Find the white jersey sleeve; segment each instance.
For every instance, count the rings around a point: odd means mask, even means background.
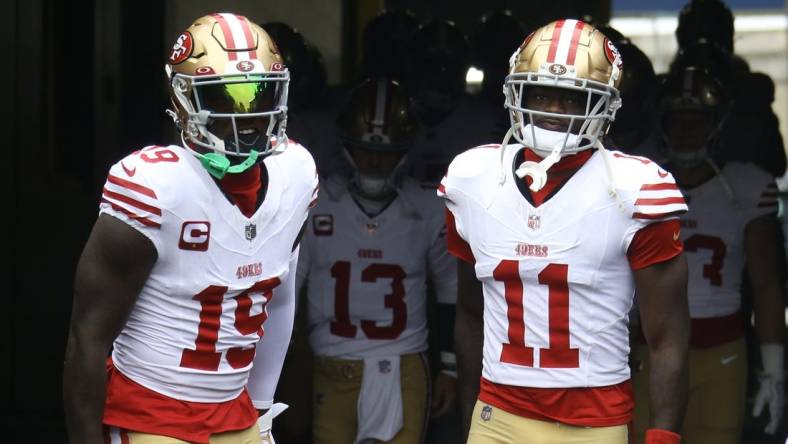
[[[623,250],[627,251],[634,236],[639,230],[653,223],[677,218],[689,209],[682,193],[671,174],[663,169],[659,165],[644,157],[627,155],[617,151],[608,152],[615,166],[616,181],[626,211],[631,214],[632,223],[627,230],[624,237]]]
[[[163,200],[169,196],[160,196],[161,192],[157,193],[148,176],[153,173],[151,169],[165,169],[167,163],[175,162],[178,157],[173,151],[164,147],[154,146],[148,146],[127,156],[111,167],[102,192],[100,208],[100,213],[110,215],[123,221],[140,232],[151,240],[160,256],[164,251],[161,244],[161,226],[163,218],[162,209],[168,204]],[[158,168],[154,168],[154,164],[162,164]],[[168,161],[158,159],[173,159]]]
[[[274,395],[291,338],[294,320],[296,301],[295,280],[299,252],[297,247],[290,260],[288,277],[281,285],[274,289],[272,299],[266,306],[267,318],[263,324],[263,336],[257,346],[255,357],[247,386],[255,409],[268,409],[273,405]]]

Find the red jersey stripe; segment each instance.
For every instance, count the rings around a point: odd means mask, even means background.
[[[132,219],[138,221],[144,225],[155,228],[160,228],[161,224],[153,221],[149,219],[135,214],[116,204],[112,202],[102,198],[101,201],[110,205],[111,205],[114,210],[121,212],[125,214]]]
[[[237,53],[234,51],[236,47],[229,24],[226,21],[224,17],[220,14],[213,14],[212,16],[216,19],[221,28],[225,41],[226,47],[229,51],[229,60],[233,61],[237,60]]]
[[[475,264],[475,258],[469,245],[458,233],[456,230],[456,225],[454,217],[450,210],[444,208],[445,212],[447,248],[449,253],[462,260],[471,264]]]
[[[116,177],[118,176],[108,175],[108,182],[128,189],[150,197],[156,199],[157,197],[155,191],[150,188],[146,187],[130,181]]]
[[[128,433],[125,429],[121,429],[119,433],[121,442],[121,444],[129,444],[129,438]]]
[[[569,51],[567,57],[567,65],[574,65],[575,60],[580,37],[584,22],[578,20],[575,25],[572,36]]]
[[[652,220],[665,218],[671,216],[677,215],[685,212],[685,210],[678,210],[676,211],[650,214],[638,212],[633,212],[632,218],[637,219],[643,219]]]
[[[561,31],[565,22],[564,20],[559,20],[556,24],[553,31],[550,48],[548,54],[547,63],[554,63],[560,39]]]
[[[443,184],[439,184],[438,188],[437,189],[440,193],[444,194],[446,193],[445,186]]]
[[[137,208],[137,209],[145,211],[156,215],[161,216],[161,210],[157,207],[152,206],[128,196],[110,191],[106,187],[103,190],[103,196],[108,199],[115,200],[122,202]]]
[[[642,206],[651,205],[658,205],[681,204],[685,203],[684,197],[667,197],[665,198],[641,198],[636,200],[635,205],[644,205]]]
[[[673,190],[678,190],[677,184],[673,183],[658,183],[656,184],[645,184],[641,187],[640,191],[652,191]]]
[[[631,155],[627,155],[619,152],[612,152],[613,156],[619,158],[623,158],[637,161],[643,164],[648,164],[653,163],[649,159]]]

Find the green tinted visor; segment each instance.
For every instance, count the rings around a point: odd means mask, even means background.
[[[255,80],[253,75],[248,81],[214,83],[195,85],[194,89],[200,110],[207,110],[219,114],[241,114],[270,112],[274,110],[278,90],[276,82],[271,81]]]

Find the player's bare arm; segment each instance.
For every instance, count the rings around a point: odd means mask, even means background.
[[[70,442],[87,444],[104,442],[102,436],[102,417],[105,399],[106,371],[106,360],[113,341],[122,328],[157,258],[157,252],[151,241],[142,234],[121,221],[107,215],[100,215],[84,249],[77,268],[71,321],[64,367],[64,397],[66,418]]]
[[[686,408],[688,384],[687,358],[689,331],[689,313],[687,297],[687,265],[685,256],[681,254],[666,261],[658,263],[634,272],[643,331],[649,350],[649,358],[651,363],[649,388],[651,417],[649,422],[649,428],[664,429],[680,434],[682,423]]]
[[[462,260],[458,260],[458,289],[456,315],[454,334],[457,363],[460,405],[462,423],[463,443],[467,438],[473,409],[479,393],[479,383],[482,371],[483,317],[483,295],[481,282],[477,280],[473,265]]]

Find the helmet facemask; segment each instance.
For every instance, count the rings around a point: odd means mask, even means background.
[[[282,150],[286,145],[286,121],[289,74],[288,70],[280,71],[219,76],[195,76],[172,72],[167,65],[171,83],[172,100],[177,112],[171,113],[179,127],[184,146],[197,156],[212,175],[220,178],[227,172],[242,172],[256,163],[259,158]]]
[[[363,197],[374,200],[382,200],[393,195],[400,186],[404,172],[404,166],[408,158],[406,149],[375,150],[345,142],[341,151],[352,171],[350,179],[351,186]],[[387,158],[372,163],[379,164],[389,164],[390,168],[370,167],[356,160],[353,154],[364,156],[369,159],[373,156],[379,156]]]
[[[515,73],[507,76],[504,84],[505,106],[509,112],[513,136],[518,142],[531,148],[543,158],[555,153],[561,155],[572,154],[595,146],[614,119],[621,102],[617,88],[587,79],[576,79],[564,76],[536,73]],[[562,114],[529,108],[524,104],[529,89],[536,87],[557,88],[579,93],[584,97],[584,112],[580,114]],[[567,129],[563,131],[550,130],[536,125],[541,118],[548,118],[567,123]]]
[[[729,112],[729,102],[720,83],[704,70],[693,67],[688,67],[672,72],[665,81],[659,102],[661,132],[667,149],[667,154],[671,162],[678,167],[688,169],[707,163],[718,141],[721,130],[727,119]]]

